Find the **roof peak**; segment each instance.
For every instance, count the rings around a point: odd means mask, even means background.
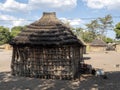
[[[34,22],[27,26],[30,27],[31,27],[35,29],[36,27],[47,26],[51,25],[54,26],[57,24],[64,24],[56,17],[56,13],[54,12],[43,12],[43,13],[42,17],[38,20]]]
[[[46,15],[51,15],[56,16],[56,13],[54,12],[43,12],[43,16]]]
[[[41,19],[43,19],[47,18],[48,20],[51,19],[58,19],[56,17],[56,13],[54,12],[43,12],[43,15]]]

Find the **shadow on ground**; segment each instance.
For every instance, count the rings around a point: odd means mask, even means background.
[[[103,79],[100,77],[91,76],[87,75],[88,76],[82,76],[81,79],[82,79],[81,81],[77,80],[76,81],[70,80],[72,81],[66,80],[51,80],[51,79],[49,80],[33,78],[30,78],[11,76],[10,72],[1,72],[0,75],[0,90],[74,90],[72,89],[77,90],[120,90],[120,72],[116,72],[118,71],[114,72],[107,72],[107,75],[108,79]]]
[[[90,60],[92,58],[90,57],[83,57],[83,60]]]

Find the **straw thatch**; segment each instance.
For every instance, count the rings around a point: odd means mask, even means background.
[[[68,27],[63,23],[59,20],[57,19],[55,14],[54,12],[52,13],[43,13],[43,15],[41,19],[27,26],[26,29],[21,32],[17,37],[12,40],[11,44],[14,45],[21,45],[19,44],[26,45],[39,45],[43,46],[50,45],[48,46],[53,45],[62,45],[73,44],[71,45],[75,44],[82,45],[84,44],[78,39],[77,38],[71,31],[69,27]]]
[[[94,39],[90,45],[93,46],[97,46],[106,47],[108,45],[101,39]]]
[[[106,49],[107,44],[101,39],[94,39],[90,45],[90,51],[95,52],[104,52]]]

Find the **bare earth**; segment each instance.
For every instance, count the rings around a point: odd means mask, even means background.
[[[101,53],[89,53],[83,56],[86,58],[85,62],[92,65],[94,68],[98,68],[102,69],[106,72],[108,79],[104,79],[100,77],[97,77],[89,75],[84,75],[80,78],[80,82],[79,80],[70,80],[72,81],[66,80],[51,80],[53,79],[48,80],[33,78],[19,77],[11,76],[10,71],[10,64],[12,56],[12,51],[8,51],[2,50],[0,48],[0,90],[120,90],[120,57],[120,53],[115,52]],[[118,64],[118,67],[116,67],[116,64]]]

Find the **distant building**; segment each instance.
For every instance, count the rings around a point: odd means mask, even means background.
[[[90,45],[90,51],[93,52],[102,52],[106,50],[107,44],[108,43],[106,43],[101,39],[94,39]]]

